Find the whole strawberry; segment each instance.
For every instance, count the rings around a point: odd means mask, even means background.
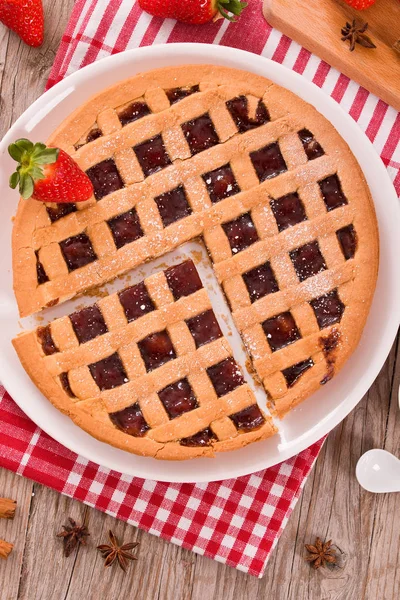
[[[353,8],[357,10],[363,10],[368,8],[373,5],[376,1],[377,0],[344,0],[345,2]]]
[[[18,34],[25,43],[33,47],[38,47],[43,43],[44,29],[44,17],[43,13],[42,0],[0,0],[0,21],[9,28]]]
[[[172,18],[182,22],[193,24],[202,24],[222,17],[234,22],[236,16],[240,15],[242,11],[248,4],[240,0],[139,0],[140,7],[154,16],[165,18]]]
[[[80,202],[89,199],[93,193],[93,186],[87,174],[81,170],[78,164],[62,149],[47,147],[41,143],[34,144],[26,139],[20,139],[8,147],[8,151],[11,157],[20,164],[10,178],[10,188],[15,189],[18,185],[20,194],[24,199],[31,198],[45,202],[60,203]]]

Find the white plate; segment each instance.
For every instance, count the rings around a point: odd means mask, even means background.
[[[276,63],[259,56],[232,48],[198,44],[173,44],[136,49],[106,58],[71,75],[42,96],[19,118],[0,144],[1,159],[0,182],[3,229],[0,239],[0,326],[2,334],[0,340],[0,379],[23,411],[50,435],[70,449],[97,463],[124,473],[162,481],[179,482],[202,482],[241,476],[269,467],[293,456],[324,436],[352,410],[369,388],[378,374],[392,345],[400,319],[400,281],[398,263],[400,252],[400,216],[397,196],[384,166],[369,141],[356,124],[336,103],[317,87],[297,74]],[[290,413],[282,423],[280,435],[231,453],[224,453],[213,459],[198,459],[186,462],[168,462],[135,456],[97,441],[76,426],[49,403],[33,385],[20,364],[9,340],[21,329],[12,289],[11,256],[11,218],[16,208],[16,193],[8,189],[8,178],[15,164],[7,155],[7,145],[18,137],[28,137],[35,141],[45,140],[67,115],[94,93],[129,76],[158,67],[185,64],[213,63],[251,71],[267,77],[294,92],[313,105],[328,118],[348,143],[363,169],[374,198],[380,232],[380,268],[376,292],[370,315],[359,347],[336,378]]]

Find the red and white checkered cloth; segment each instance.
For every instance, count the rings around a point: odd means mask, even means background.
[[[207,484],[169,484],[122,475],[90,462],[66,449],[49,437],[22,413],[7,393],[0,389],[0,465],[55,489],[60,492],[184,547],[260,577],[294,506],[321,446],[322,440],[285,463],[249,476]],[[262,17],[260,0],[249,0],[249,5],[238,25],[220,21],[202,26],[187,26],[171,20],[162,20],[143,13],[136,0],[77,0],[53,66],[48,85],[52,85],[77,69],[105,56],[131,48],[158,43],[183,42],[205,42],[238,47],[273,59],[302,74],[330,94],[361,126],[381,156],[400,196],[400,117],[396,111],[269,26]]]

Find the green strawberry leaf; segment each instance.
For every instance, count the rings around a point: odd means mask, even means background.
[[[239,16],[243,10],[243,9],[247,7],[247,3],[240,0],[217,0],[217,7],[221,15],[225,18],[230,21],[235,21],[235,16]]]
[[[55,148],[48,148],[41,150],[32,154],[32,158],[34,159],[35,163],[39,165],[42,164],[50,164],[56,162],[58,158],[59,153],[59,149]]]
[[[16,188],[18,184],[20,179],[20,175],[19,172],[15,171],[10,177],[9,184],[12,189],[14,189]]]
[[[233,16],[229,15],[227,11],[220,6],[219,9],[220,14],[226,19],[231,22],[232,22],[235,20]]]
[[[21,139],[16,140],[15,144],[22,150],[24,150],[28,152],[30,152],[32,151],[34,147],[33,143],[26,139],[25,138],[21,138]]]
[[[8,147],[8,151],[10,155],[15,161],[20,162],[22,157],[23,151],[15,144],[10,144]]]
[[[27,199],[31,197],[33,193],[34,189],[34,184],[33,180],[31,176],[27,174],[25,174],[21,177],[19,189],[21,196],[25,199]]]
[[[45,176],[42,169],[39,167],[35,165],[30,169],[30,174],[34,181],[42,179],[46,178],[45,177]]]

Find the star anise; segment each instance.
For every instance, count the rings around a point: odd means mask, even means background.
[[[86,545],[86,539],[90,534],[86,526],[85,525],[79,526],[77,524],[72,518],[68,518],[70,525],[63,526],[63,531],[58,534],[57,533],[57,537],[62,537],[64,545],[64,553],[65,557],[69,557],[70,555],[77,546],[78,545]]]
[[[322,566],[325,566],[326,563],[335,564],[336,560],[335,550],[331,548],[332,541],[330,540],[322,544],[321,538],[317,537],[314,545],[310,545],[306,544],[305,546],[307,550],[310,554],[306,558],[306,560],[313,563],[313,567],[317,569]]]
[[[365,33],[368,28],[368,22],[357,24],[356,20],[354,19],[351,24],[347,21],[346,24],[341,30],[342,36],[341,40],[350,42],[349,50],[354,51],[356,43],[366,48],[376,48],[376,46],[369,36]]]
[[[116,561],[124,572],[126,572],[129,560],[138,560],[130,551],[138,546],[139,542],[128,543],[120,546],[116,537],[110,529],[109,534],[110,544],[99,545],[97,549],[101,552],[102,556],[105,560],[105,567],[109,567]]]

